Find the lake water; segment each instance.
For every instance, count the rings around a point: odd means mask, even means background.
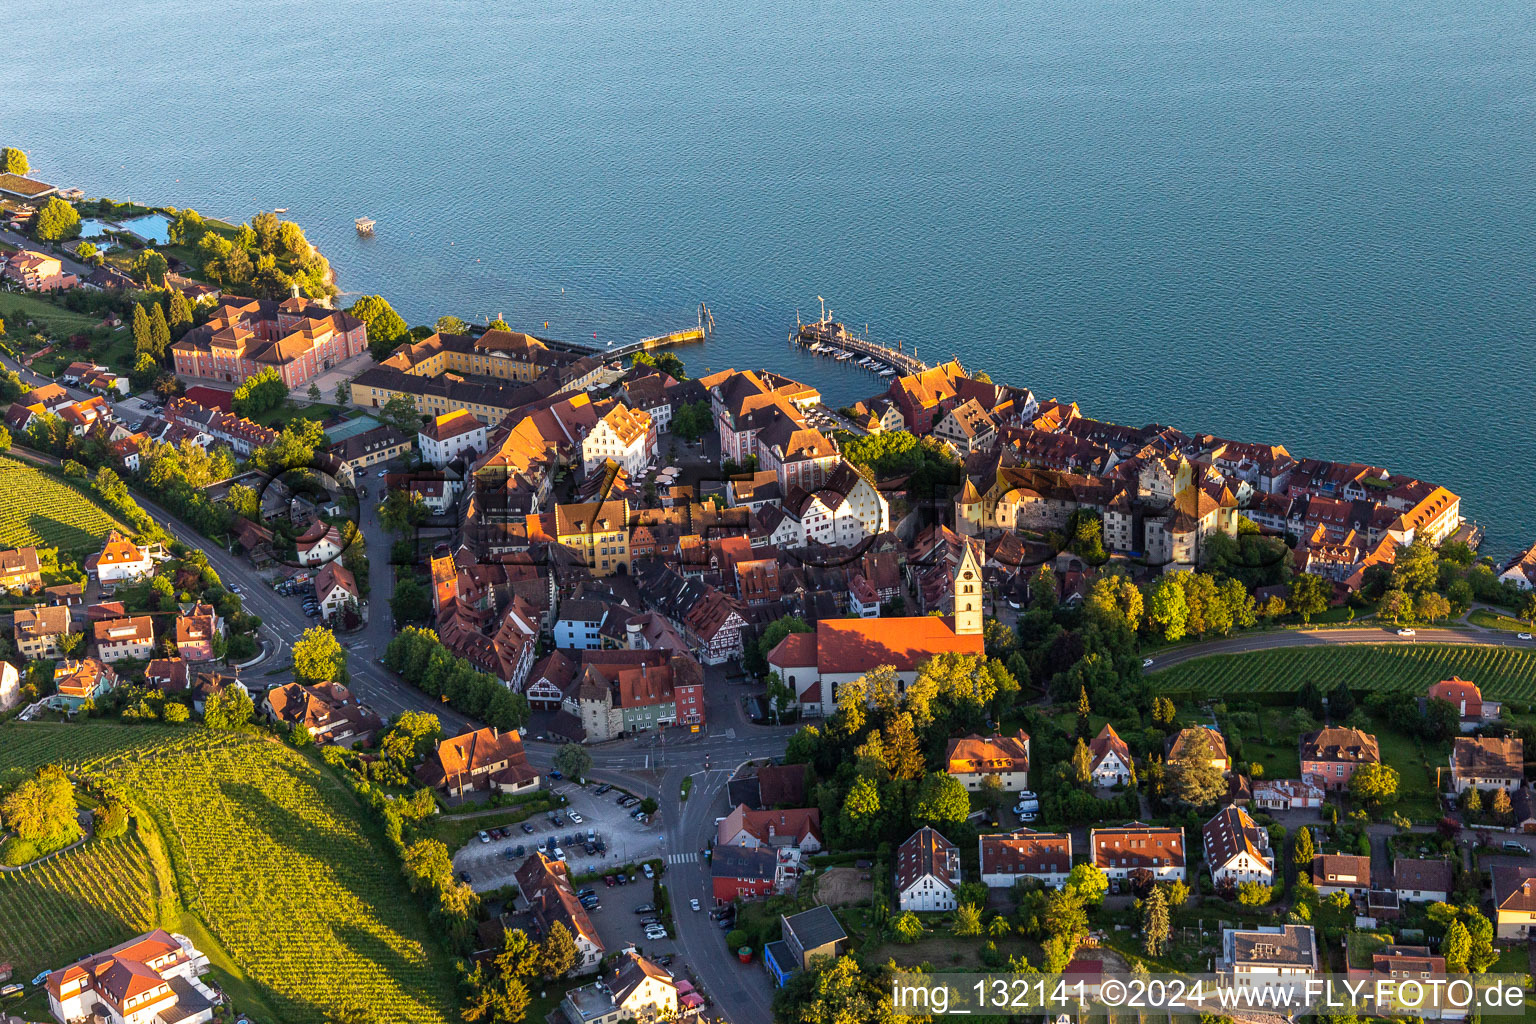
[[[29,150],[43,178],[121,199],[191,205],[222,217],[285,206],[333,261],[346,290],[385,293],[411,321],[494,316],[559,337],[627,340],[692,323],[697,301],[708,300],[721,328],[708,347],[683,352],[691,368],[765,364],[815,379],[838,402],[877,390],[868,373],[790,352],[784,341],[797,311],[814,315],[819,294],[846,320],[1054,396],[1077,398],[1089,415],[1285,443],[1294,454],[1370,460],[1453,487],[1501,554],[1536,540],[1532,331],[1536,328],[1536,6],[1511,0],[1166,1],[874,0],[869,3],[498,3],[317,0],[215,5],[189,0],[76,0],[69,13],[13,20],[9,76],[36,87],[0,93],[0,137]],[[377,236],[357,238],[353,218],[377,218]]]

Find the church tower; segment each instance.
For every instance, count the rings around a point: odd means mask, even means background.
[[[954,630],[957,635],[980,635],[983,630],[983,586],[981,569],[976,557],[973,545],[966,543],[963,555],[956,569],[952,585]]]

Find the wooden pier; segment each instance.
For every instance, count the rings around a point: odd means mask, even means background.
[[[822,319],[811,323],[802,323],[797,315],[797,327],[790,335],[790,342],[809,349],[819,347],[821,351],[836,350],[854,353],[871,359],[900,374],[918,374],[930,368],[913,353],[906,352],[901,342],[894,348],[871,341],[866,336],[851,332],[841,323],[824,314]]]
[[[659,335],[648,337],[622,345],[600,346],[585,342],[560,342],[540,339],[553,346],[580,352],[607,357],[623,357],[650,350],[707,341],[715,329],[714,317],[707,304],[700,302],[697,313],[697,322],[695,326]]]

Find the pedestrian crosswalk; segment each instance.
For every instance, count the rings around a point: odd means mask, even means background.
[[[697,854],[681,853],[671,853],[666,858],[666,863],[675,865],[695,862],[699,859]]]

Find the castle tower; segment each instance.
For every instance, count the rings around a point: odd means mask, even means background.
[[[963,490],[955,501],[955,531],[964,537],[976,537],[981,535],[982,519],[982,497],[973,482],[967,477]]]
[[[983,584],[981,570],[972,545],[967,543],[952,582],[954,628],[956,635],[972,635],[981,634],[983,630]]]

